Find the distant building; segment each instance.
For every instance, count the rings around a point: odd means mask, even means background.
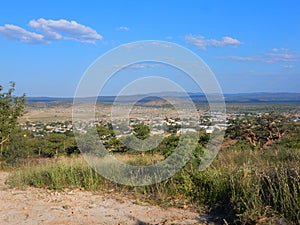
[[[197,132],[196,129],[192,128],[181,128],[177,130],[177,134],[184,134],[188,132]]]

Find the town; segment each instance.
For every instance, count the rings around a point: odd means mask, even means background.
[[[226,130],[231,125],[230,122],[231,119],[247,117],[251,116],[256,117],[260,117],[264,114],[269,114],[260,112],[246,113],[229,112],[225,113],[219,112],[212,112],[198,109],[199,118],[192,117],[187,111],[184,118],[180,118],[174,109],[168,107],[164,108],[160,107],[143,107],[141,106],[134,108],[128,118],[118,117],[113,119],[110,110],[110,106],[101,105],[96,111],[96,119],[86,119],[76,123],[76,130],[82,133],[86,133],[89,128],[96,126],[107,126],[111,125],[118,138],[125,136],[132,135],[134,125],[141,124],[147,125],[151,131],[150,135],[162,135],[177,134],[179,135],[188,132],[196,132],[201,131],[209,134],[216,130]],[[23,130],[27,130],[35,136],[44,136],[50,133],[62,133],[67,134],[73,132],[73,124],[71,119],[54,118],[46,121],[33,121],[27,120],[22,122],[21,126]],[[285,116],[296,122],[300,122],[300,117],[299,113],[286,113]],[[65,109],[56,108],[56,114],[61,110],[65,113]],[[81,113],[84,114],[84,109]]]

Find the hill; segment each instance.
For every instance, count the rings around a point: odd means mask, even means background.
[[[260,93],[246,93],[228,94],[224,94],[225,101],[229,103],[248,103],[271,102],[300,102],[300,93],[266,93],[262,92]],[[101,96],[97,97],[97,102],[105,102],[110,103],[116,100],[120,102],[136,102],[145,103],[158,100],[171,98],[173,99],[177,98],[178,99],[186,98],[186,97],[175,92],[173,94],[172,92],[166,93],[162,92],[160,93],[154,93],[146,95],[140,95],[118,96],[119,97],[113,96]],[[74,98],[44,97],[28,97],[27,100],[29,103],[38,102],[72,102]],[[207,102],[206,95],[202,93],[188,93],[189,97],[196,103]],[[89,98],[83,98],[82,101],[93,101],[96,97],[91,97]]]

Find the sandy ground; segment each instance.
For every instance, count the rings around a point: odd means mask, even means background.
[[[50,225],[65,224],[133,224],[141,225],[144,224],[206,224],[205,215],[200,215],[194,211],[182,209],[172,208],[165,209],[158,206],[153,206],[145,204],[136,204],[135,201],[126,197],[121,194],[109,193],[92,192],[76,190],[67,190],[58,192],[34,188],[29,187],[23,190],[10,189],[4,182],[9,174],[5,172],[0,172],[0,225],[11,224],[15,225],[20,224],[46,224]]]

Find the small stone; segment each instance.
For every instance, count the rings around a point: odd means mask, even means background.
[[[71,208],[70,207],[69,205],[63,205],[62,208],[67,209]]]

